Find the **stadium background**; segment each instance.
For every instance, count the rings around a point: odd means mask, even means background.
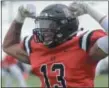
[[[2,14],[1,18],[2,26],[1,24],[2,30],[0,34],[3,34],[1,35],[0,35],[2,38],[2,43],[4,38],[4,37],[10,24],[16,15],[17,11],[17,9],[19,6],[19,5],[28,3],[30,4],[34,4],[36,7],[36,11],[38,16],[40,12],[45,6],[46,6],[53,3],[62,3],[67,5],[73,1],[25,1],[27,0],[19,1],[4,1],[6,0],[2,1],[1,16]],[[88,15],[84,15],[84,16],[79,17],[80,21],[80,25],[79,28],[83,27],[85,30],[85,31],[89,29],[101,28],[101,26],[94,20]],[[32,33],[32,29],[35,27],[34,22],[34,20],[30,18],[27,18],[24,24],[21,36],[21,40],[22,38],[23,40],[24,36],[28,35]],[[93,5],[93,7],[94,7],[99,10],[106,14],[108,14],[108,2],[106,1],[87,1],[87,3],[89,3]],[[100,75],[96,77],[95,80],[95,87],[108,87],[108,75]],[[28,86],[33,87],[40,86],[40,82],[38,78],[33,75],[30,75],[28,79],[27,78],[27,82]],[[2,60],[3,58],[5,55],[5,54],[2,50]],[[15,81],[13,82],[16,82],[12,84],[14,84],[14,86],[18,86],[17,82]],[[2,86],[4,86],[4,83],[2,78],[1,82],[2,80]],[[31,67],[27,65],[27,66],[29,69],[30,71]]]

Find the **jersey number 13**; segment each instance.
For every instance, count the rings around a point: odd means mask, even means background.
[[[54,71],[59,70],[59,74],[57,76],[56,74],[57,82],[61,83],[62,86],[57,85],[59,84],[55,84],[54,83],[53,88],[57,88],[61,87],[62,88],[66,88],[64,76],[65,76],[64,72],[65,70],[64,65],[59,63],[56,63],[51,66],[51,71],[54,72]],[[46,66],[45,64],[41,66],[40,71],[41,69],[41,73],[44,77],[44,80],[47,88],[51,88],[51,87],[48,76],[47,75],[47,64]]]

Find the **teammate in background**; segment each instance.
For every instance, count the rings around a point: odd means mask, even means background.
[[[60,87],[64,88],[77,87],[94,87],[95,68],[99,60],[100,60],[108,55],[108,44],[107,39],[108,41],[107,33],[101,30],[95,30],[86,32],[80,36],[75,36],[78,32],[79,21],[77,17],[84,14],[88,14],[94,18],[107,32],[108,28],[107,21],[108,23],[106,16],[100,13],[89,5],[84,3],[72,3],[69,7],[65,5],[61,4],[54,4],[50,5],[43,9],[39,16],[35,19],[36,28],[33,31],[33,35],[31,36],[25,37],[24,41],[20,44],[20,37],[21,31],[24,21],[26,17],[35,17],[35,10],[36,12],[35,6],[31,5],[23,5],[19,7],[18,12],[18,13],[15,19],[12,23],[6,36],[5,37],[3,47],[4,51],[9,54],[17,58],[21,61],[32,65],[32,69],[34,73],[35,74],[39,77],[42,83],[41,87],[48,87],[46,88],[55,87],[53,88]],[[88,29],[91,30],[93,29]]]
[[[1,63],[3,74],[2,74],[5,81],[4,80],[5,84],[5,87],[14,87],[13,82],[13,78],[15,78],[17,80],[19,87],[27,87],[26,83],[20,68],[19,68],[17,64],[18,62],[16,59],[11,56],[7,55]]]

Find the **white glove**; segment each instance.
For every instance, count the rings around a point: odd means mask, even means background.
[[[86,14],[87,14],[87,7],[90,6],[86,3],[80,2],[74,2],[70,4],[69,7],[72,12],[72,15],[75,17],[80,16]]]
[[[15,19],[17,22],[22,23],[23,23],[26,17],[32,17],[36,16],[36,7],[34,5],[30,4],[25,4],[27,5],[23,5],[19,6],[17,15]]]

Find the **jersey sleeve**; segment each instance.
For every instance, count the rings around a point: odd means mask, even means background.
[[[30,44],[32,39],[32,35],[24,37],[24,39],[20,42],[22,43],[20,43],[22,48],[26,51],[28,55],[30,54],[31,50]]]
[[[94,31],[89,31],[84,34],[84,35],[80,37],[80,48],[81,48],[87,52],[89,51],[91,47],[95,44],[98,39],[107,35],[106,32],[105,32],[102,30],[92,30]]]

